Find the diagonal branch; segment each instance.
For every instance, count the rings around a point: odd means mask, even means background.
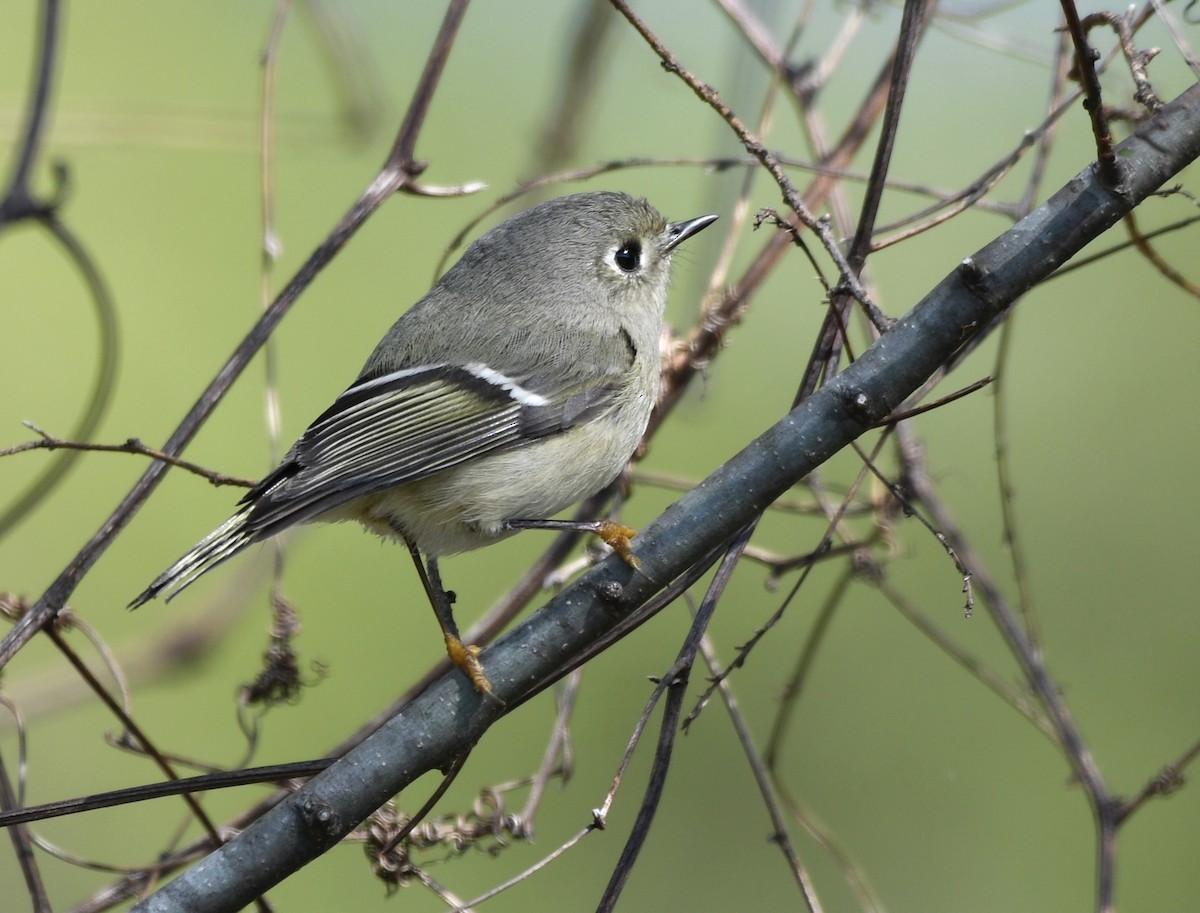
[[[639,573],[612,558],[591,571],[489,649],[482,657],[504,709],[484,700],[460,674],[443,677],[363,743],[216,852],[137,905],[140,912],[236,910],[330,848],[373,811],[424,772],[447,764],[477,742],[501,714],[545,687],[580,653],[724,542],[804,476],[885,417],[991,321],[1200,154],[1200,85],[1194,85],[1156,114],[1116,149],[1128,169],[1122,195],[1111,193],[1090,165],[1018,224],[960,264],[846,370],[817,391],[644,529],[638,540]]]

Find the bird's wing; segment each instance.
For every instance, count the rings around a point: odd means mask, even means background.
[[[255,540],[269,536],[285,527],[307,520],[348,501],[425,477],[491,453],[512,449],[561,432],[610,408],[617,391],[617,377],[545,395],[481,364],[441,364],[405,369],[358,382],[343,393],[303,434],[281,464],[242,500],[249,508],[246,519]]]
[[[522,383],[481,364],[439,364],[399,370],[356,381],[306,431],[277,468],[242,498],[238,512],[157,577],[130,605],[136,607],[164,592],[175,595],[202,575],[248,546],[354,499],[420,479],[491,453],[516,448],[561,432],[605,412],[615,401],[621,375],[601,369],[574,383],[532,377]]]

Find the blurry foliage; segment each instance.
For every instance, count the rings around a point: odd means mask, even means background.
[[[965,619],[961,577],[935,534],[949,528],[922,502],[924,525],[904,508],[849,449],[766,513],[708,629],[715,670],[725,668],[802,581],[782,617],[727,680],[738,714],[710,703],[678,742],[656,822],[621,900],[622,910],[798,908],[797,885],[731,722],[770,760],[774,807],[826,910],[1080,910],[1095,899],[1096,839],[1087,804],[1033,690],[980,604]],[[1193,857],[1200,812],[1183,770],[1196,739],[1200,622],[1192,592],[1197,306],[1195,165],[1137,211],[1143,251],[1118,227],[1082,255],[1107,254],[1032,289],[1006,323],[926,396],[931,402],[989,375],[994,384],[908,420],[877,452],[879,473],[913,495],[917,469],[1003,596],[1020,607],[1054,682],[1115,797],[1172,796],[1138,809],[1116,855],[1117,902],[1127,909],[1183,910],[1200,889]],[[46,434],[158,448],[258,316],[261,300],[260,68],[272,13],[260,4],[186,7],[115,1],[66,7],[42,133],[20,202],[55,204],[0,233],[0,451]],[[718,210],[724,219],[681,256],[668,319],[681,337],[772,241],[776,228],[750,228],[757,209],[784,211],[779,186],[608,4],[505,3],[470,7],[415,145],[424,184],[489,186],[476,196],[393,198],[332,262],[273,336],[272,392],[280,398],[284,446],[351,379],[380,333],[427,288],[450,242],[544,196],[588,186],[642,193],[673,217]],[[440,642],[403,550],[379,547],[352,527],[315,528],[287,539],[281,588],[299,616],[299,636],[270,639],[274,548],[230,566],[169,607],[122,608],[159,569],[225,516],[238,495],[176,468],[67,600],[77,623],[56,635],[128,703],[143,732],[186,773],[324,757],[388,706],[440,655]],[[418,833],[397,847],[379,848],[438,786],[426,776],[361,831],[372,852],[338,848],[269,893],[277,909],[446,909],[438,890],[467,900],[493,888],[589,828],[652,686],[676,657],[701,588],[589,663],[569,687],[531,701],[488,732]],[[1073,94],[1069,47],[1049,4],[962,5],[940,9],[916,50],[876,239],[931,221],[926,209],[981,181],[987,190],[959,215],[871,255],[860,278],[886,314],[901,315],[958,263],[1096,158],[1088,116]],[[880,110],[865,105],[899,34],[901,10],[885,5],[722,3],[637,9],[669,51],[787,163],[786,172],[839,239],[853,239],[880,131]],[[276,292],[375,175],[409,103],[443,11],[430,4],[312,2],[290,12],[278,48],[269,172],[279,256],[266,281]],[[639,465],[623,518],[641,526],[787,411],[814,346],[836,271],[810,234],[816,265],[789,246],[685,389]],[[34,804],[162,779],[146,760],[115,749],[122,727],[42,635],[4,668],[0,756],[16,802]],[[36,601],[146,468],[143,455],[57,451],[0,458],[0,511],[31,495],[0,542],[0,591],[13,611]],[[606,824],[487,908],[594,908],[615,868],[652,766],[648,742],[636,753]],[[142,868],[204,834],[177,798],[39,822],[30,829],[98,866]],[[203,427],[185,458],[221,474],[256,478],[271,464],[263,367],[256,362]],[[0,107],[10,179],[19,174],[41,7],[29,2],[6,8],[0,36]],[[485,613],[550,543],[533,533],[444,565],[465,621]],[[1146,70],[1158,97],[1169,101],[1197,79],[1184,63],[1196,16],[1185,4],[1166,4],[1166,19],[1133,13],[1135,49],[1163,48]],[[125,876],[37,852],[37,865],[54,910],[121,903],[96,893]],[[1110,24],[1088,32],[1102,56],[1101,86],[1119,139],[1133,129],[1135,83]],[[270,645],[286,659],[288,689],[270,712],[238,701]],[[255,787],[205,794],[203,809],[219,825],[270,793]],[[598,175],[544,186],[494,214],[488,208],[532,178],[565,168]],[[45,226],[68,231],[100,273],[89,286]],[[20,908],[17,852],[0,860],[6,903]],[[434,889],[390,899],[371,869]],[[858,128],[863,139],[833,171],[813,165]],[[815,553],[840,507],[829,555],[806,571],[784,559]],[[854,314],[846,338],[854,356],[872,341],[869,325]],[[708,686],[700,669],[691,674],[685,713]]]

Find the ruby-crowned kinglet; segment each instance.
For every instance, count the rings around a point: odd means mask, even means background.
[[[437,557],[480,547],[527,527],[554,525],[544,520],[607,486],[625,467],[647,427],[660,382],[660,338],[672,255],[677,245],[715,221],[715,214],[669,224],[648,202],[619,193],[593,192],[562,197],[531,208],[483,234],[418,303],[399,318],[370,355],[357,379],[311,424],[274,471],[246,494],[235,514],[160,575],[131,605],[136,607],[167,590],[172,596],[236,553],[295,524],[312,520],[357,520],[376,533],[407,543],[442,626],[450,655],[482,691],[490,691],[472,648],[461,644],[437,570]],[[612,541],[633,533],[618,526]],[[607,523],[588,527],[604,534]],[[417,553],[428,558],[428,574]]]

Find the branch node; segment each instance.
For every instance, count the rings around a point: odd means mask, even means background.
[[[311,795],[305,795],[300,800],[297,807],[305,826],[316,836],[322,840],[336,842],[344,832],[341,817],[336,808],[322,798]]]
[[[1000,306],[1002,302],[994,293],[991,287],[991,271],[982,265],[973,257],[968,256],[961,261],[958,270],[958,274],[966,288],[978,299],[994,309]]]

